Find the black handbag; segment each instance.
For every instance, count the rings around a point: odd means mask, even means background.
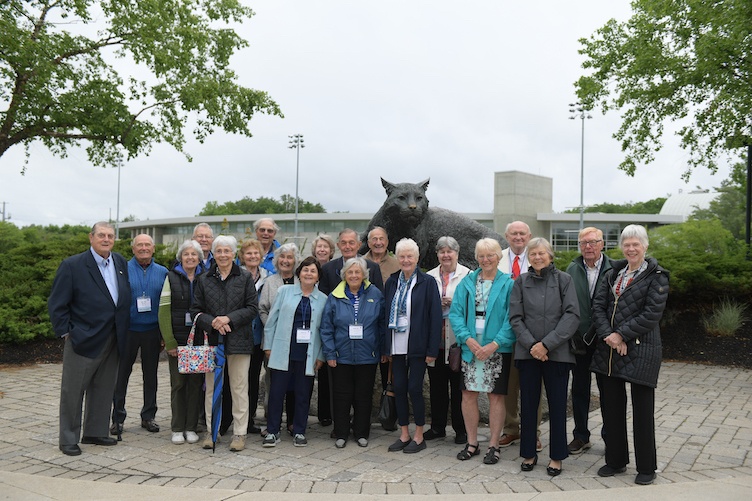
[[[378,420],[384,430],[393,431],[397,429],[396,421],[397,422],[396,404],[392,384],[392,366],[390,361],[388,376],[388,380],[382,392],[378,415]]]

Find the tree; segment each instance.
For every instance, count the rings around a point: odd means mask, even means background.
[[[220,205],[215,201],[209,201],[197,216],[224,215],[257,214],[270,214],[295,213],[295,197],[289,194],[281,195],[281,200],[262,196],[255,200],[247,196],[237,201],[229,201]],[[327,211],[321,204],[308,202],[302,199],[298,199],[298,213],[323,213]]]
[[[184,130],[189,116],[197,118],[192,134],[201,142],[217,128],[250,136],[249,121],[256,112],[282,116],[276,103],[264,92],[240,86],[229,64],[231,55],[248,44],[226,25],[248,19],[254,14],[237,0],[4,0],[0,9],[0,101],[4,107],[0,112],[0,157],[12,147],[21,144],[27,149],[34,140],[39,140],[58,157],[65,157],[69,147],[86,142],[89,161],[98,166],[112,165],[124,149],[129,159],[149,152],[154,142],[165,142],[186,155]],[[115,68],[115,59],[125,60]]]
[[[627,22],[620,23],[612,19],[588,39],[581,39],[582,48],[578,51],[586,57],[583,67],[593,71],[590,75],[581,77],[576,84],[578,97],[584,102],[601,108],[604,112],[615,109],[623,111],[623,122],[614,137],[620,141],[625,157],[619,167],[632,176],[638,162],[650,163],[660,148],[666,120],[687,123],[677,131],[682,147],[690,152],[689,164],[683,176],[686,180],[694,167],[705,166],[715,172],[719,155],[733,148],[750,144],[752,107],[752,3],[747,0],[632,0],[633,15]]]
[[[692,218],[699,220],[719,220],[722,226],[733,234],[734,238],[741,239],[745,237],[745,211],[746,189],[746,166],[742,163],[737,163],[732,168],[729,178],[722,181],[720,186],[715,189],[721,194],[710,202],[708,209],[698,209],[693,212]]]
[[[658,214],[667,199],[666,197],[659,197],[645,202],[630,202],[623,204],[615,204],[606,202],[589,206],[585,208],[585,213],[598,213],[641,214]],[[568,213],[579,213],[579,208],[575,208],[564,211]]]

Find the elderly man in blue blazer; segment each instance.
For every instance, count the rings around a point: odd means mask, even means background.
[[[90,249],[63,261],[57,271],[48,301],[49,314],[55,335],[65,339],[60,403],[59,448],[64,454],[74,456],[82,453],[78,443],[100,445],[116,445],[118,441],[108,436],[109,417],[117,375],[119,352],[124,351],[129,321],[131,295],[127,272],[127,263],[121,255],[111,252],[115,239],[114,227],[106,222],[97,222],[89,233]],[[86,399],[83,436],[81,436],[82,407],[85,394]]]

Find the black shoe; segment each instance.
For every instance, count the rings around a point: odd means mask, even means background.
[[[467,434],[465,433],[460,433],[455,436],[454,443],[459,445],[467,443]]]
[[[109,437],[97,437],[83,436],[81,440],[81,444],[89,444],[107,446],[112,446],[117,445],[117,440],[113,438]]]
[[[615,468],[608,465],[604,465],[597,472],[598,476],[603,477],[610,477],[616,475],[614,474],[622,473],[626,471],[626,467]]]
[[[548,467],[547,465],[547,474],[552,477],[553,477],[557,476],[561,474],[562,470],[561,468],[555,468],[551,466],[550,467],[550,463]]]
[[[110,431],[109,429],[111,435],[115,435],[122,434],[124,430],[124,428],[123,423],[113,423],[110,428]]]
[[[160,431],[159,425],[152,419],[150,420],[142,420],[141,423],[141,427],[152,433],[155,433]]]
[[[638,473],[635,479],[635,483],[641,485],[648,485],[652,484],[656,477],[655,473],[646,474],[648,473]]]
[[[256,426],[256,425],[252,423],[250,424],[249,425],[247,431],[248,434],[259,434],[261,431],[260,427]]]
[[[419,452],[427,448],[426,440],[424,440],[419,444],[412,439],[408,444],[402,451],[404,453],[409,453],[407,454],[415,453]]]
[[[537,463],[538,459],[538,458],[537,454],[536,454],[532,463],[524,463],[526,462],[521,463],[521,471],[526,472],[534,471],[533,470]]]
[[[427,440],[433,440],[439,438],[445,438],[446,436],[446,432],[443,433],[437,432],[432,428],[425,432],[424,435],[424,439]]]
[[[388,447],[388,451],[391,452],[395,452],[400,451],[406,448],[411,442],[409,439],[407,442],[400,441],[402,440],[398,438],[395,442]]]
[[[73,444],[75,445],[60,445],[59,448],[65,455],[72,456],[76,456],[81,454],[82,452],[80,448],[77,444]]]
[[[319,420],[321,426],[323,427],[327,427],[331,425],[332,423],[332,419],[326,418],[324,418]]]

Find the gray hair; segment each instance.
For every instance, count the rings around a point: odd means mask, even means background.
[[[350,233],[355,234],[356,238],[357,239],[361,238],[360,237],[357,231],[354,230],[350,228],[345,228],[339,232],[337,242],[338,242],[342,239],[343,235],[350,234]]]
[[[505,234],[508,234],[512,225],[517,224],[523,224],[526,228],[528,234],[532,233],[528,224],[522,221],[511,221],[513,222],[508,223],[505,228]]]
[[[437,253],[444,248],[448,248],[453,251],[457,252],[459,255],[460,249],[459,245],[456,239],[450,236],[441,236],[437,241],[435,249]]]
[[[388,242],[388,232],[382,227],[378,226],[374,226],[367,234],[367,239],[370,240],[372,233],[377,230],[383,232],[384,235]]]
[[[346,272],[348,270],[353,266],[359,266],[363,273],[364,279],[369,279],[369,270],[366,261],[362,256],[356,256],[345,261],[342,268],[340,272],[340,276],[342,280],[345,280]]]
[[[500,260],[502,256],[502,251],[501,247],[499,243],[496,239],[486,237],[486,238],[479,239],[476,243],[474,254],[476,261],[478,257],[479,251],[484,250],[492,252],[497,255]]]
[[[283,244],[275,250],[272,262],[274,268],[277,269],[278,265],[279,258],[281,254],[285,254],[292,253],[294,257],[293,269],[296,269],[298,265],[300,260],[298,248],[296,244],[291,242]]]
[[[131,247],[133,247],[135,245],[136,239],[137,238],[141,236],[145,236],[149,239],[152,246],[156,245],[155,244],[154,239],[149,234],[145,233],[140,233],[133,238],[131,242]]]
[[[316,248],[319,241],[323,241],[327,243],[330,249],[330,260],[334,256],[336,245],[332,237],[326,234],[320,234],[312,241],[311,248],[311,255],[314,255]]]
[[[553,250],[550,243],[545,238],[541,237],[537,237],[531,239],[527,246],[528,255],[531,250],[538,247],[543,247],[552,260],[555,258]]]
[[[395,255],[398,256],[404,252],[410,252],[414,253],[415,257],[418,258],[420,257],[420,252],[419,247],[416,242],[412,239],[408,238],[404,238],[397,242],[395,249]]]
[[[182,262],[182,253],[191,248],[197,251],[200,260],[203,261],[204,259],[204,255],[199,243],[195,240],[189,239],[183,242],[179,247],[176,254],[176,258],[178,262]]]
[[[213,238],[213,230],[211,226],[207,223],[206,222],[202,222],[200,223],[199,223],[194,227],[192,235],[196,235],[197,231],[201,228],[205,228],[209,230],[209,232],[211,232]]]
[[[645,249],[647,250],[649,243],[648,235],[646,229],[643,225],[630,224],[623,229],[619,239],[619,246],[621,247],[624,240],[630,238],[637,238]]]
[[[216,249],[221,246],[230,248],[234,255],[237,251],[238,243],[236,237],[229,235],[220,235],[214,239],[212,246],[212,253],[216,253]]]
[[[115,231],[113,224],[112,224],[107,221],[100,221],[98,222],[97,222],[92,226],[90,234],[94,235],[96,232],[98,228],[107,228],[111,230]]]
[[[253,226],[254,232],[258,230],[259,226],[264,222],[269,222],[273,225],[275,232],[279,232],[280,228],[276,223],[273,218],[260,218],[253,223]]]

